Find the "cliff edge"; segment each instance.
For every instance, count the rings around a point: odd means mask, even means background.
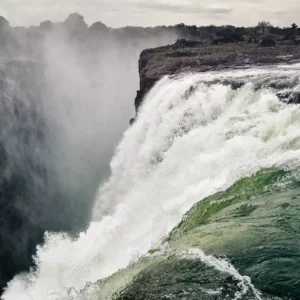
[[[250,43],[242,43],[215,45],[204,44],[200,42],[178,40],[175,44],[157,48],[144,50],[141,54],[139,61],[140,89],[137,93],[135,101],[135,107],[137,112],[142,102],[144,97],[159,79],[166,75],[173,75],[181,73],[215,71],[238,68],[242,67],[247,68],[255,66],[260,66],[278,64],[294,63],[300,59],[300,45],[270,45]]]

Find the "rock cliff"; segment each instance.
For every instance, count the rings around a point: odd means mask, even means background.
[[[200,42],[191,42],[183,40],[178,40],[175,44],[157,48],[145,50],[141,53],[139,61],[140,87],[135,100],[135,106],[137,111],[144,97],[158,80],[166,75],[173,75],[181,73],[194,72],[219,71],[224,69],[245,68],[257,66],[292,63],[300,59],[300,46],[294,45],[280,45],[269,47],[263,47],[258,44],[252,43],[242,43],[215,45],[203,44]]]

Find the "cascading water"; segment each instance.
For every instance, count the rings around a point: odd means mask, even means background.
[[[263,169],[276,167],[282,169],[296,168],[299,166],[300,144],[295,142],[300,140],[300,108],[296,105],[289,105],[278,100],[276,94],[280,89],[291,88],[296,91],[300,73],[298,65],[270,69],[242,70],[231,72],[184,75],[163,78],[150,92],[141,107],[137,121],[124,135],[111,164],[112,175],[108,182],[100,189],[94,212],[94,218],[88,230],[82,233],[79,238],[73,239],[64,234],[47,233],[45,245],[39,246],[35,259],[37,267],[28,274],[20,274],[10,283],[2,299],[7,300],[104,299],[99,290],[91,294],[80,292],[87,286],[97,286],[95,282],[106,278],[137,261],[151,249],[160,247],[162,241],[181,220],[183,216],[193,205],[206,197],[227,189],[240,179],[251,175]],[[241,299],[248,289],[254,293],[254,299],[260,299],[260,295],[251,284],[232,267],[223,267],[219,259],[209,259],[201,252],[201,261],[223,272],[228,272],[245,283],[241,293],[236,295],[235,299]],[[189,256],[195,258],[197,252],[190,250]],[[233,87],[232,82],[243,83],[238,87]]]

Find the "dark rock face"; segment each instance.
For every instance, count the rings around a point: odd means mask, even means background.
[[[132,125],[135,123],[136,119],[135,118],[131,118],[129,124]]]
[[[34,90],[28,86],[29,73],[38,86],[42,83],[36,73],[36,66],[29,63],[10,62],[1,67],[0,74],[0,112],[1,116],[0,123],[0,169],[0,203],[1,207],[0,214],[0,238],[1,242],[0,253],[0,293],[5,284],[9,280],[18,272],[24,270],[30,266],[36,243],[41,242],[43,238],[44,226],[39,222],[41,210],[35,202],[44,188],[46,177],[46,167],[43,161],[44,137],[44,123],[32,98],[41,96],[38,89]],[[31,210],[32,205],[37,205],[37,210]]]
[[[42,243],[45,231],[52,231],[57,232],[62,231],[75,232],[84,227],[90,212],[89,206],[85,201],[92,203],[94,194],[86,191],[78,191],[70,189],[65,183],[57,179],[60,171],[55,164],[55,150],[52,144],[52,128],[43,107],[43,99],[51,101],[47,94],[46,73],[43,64],[26,61],[2,60],[0,64],[0,246],[0,295],[8,281],[12,279],[14,275],[27,270],[33,265],[33,257],[37,245]]]
[[[155,78],[147,78],[141,82],[141,86],[139,91],[137,91],[137,94],[135,100],[135,106],[137,112],[138,110],[138,109],[142,102],[144,96],[147,94],[157,81],[157,79]]]
[[[285,92],[277,93],[278,98],[282,101],[289,104],[300,104],[300,92],[292,91],[289,91]]]

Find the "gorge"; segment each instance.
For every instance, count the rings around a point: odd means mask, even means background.
[[[179,39],[173,44],[176,34],[135,48],[135,54],[148,47],[171,45],[144,50],[139,59],[140,89],[135,100],[136,117],[131,127],[127,125],[132,113],[135,84],[123,78],[134,76],[137,59],[123,60],[124,52],[101,52],[100,64],[95,64],[96,56],[87,55],[82,62],[82,49],[71,50],[63,43],[53,50],[46,38],[47,53],[39,62],[3,59],[1,67],[2,126],[1,141],[2,194],[3,219],[1,237],[8,250],[14,249],[17,253],[3,256],[8,263],[1,270],[11,270],[12,262],[25,253],[29,261],[15,269],[16,276],[7,284],[1,300],[106,299],[200,299],[207,300],[236,299],[293,300],[299,298],[299,198],[300,110],[298,105],[300,67],[299,46],[280,44],[274,47],[263,47],[255,43],[206,44]],[[113,101],[114,97],[130,100],[130,109],[117,102],[107,111],[107,99]],[[110,164],[110,171],[104,171],[119,137],[121,139]],[[113,138],[108,148],[101,145],[111,134]],[[29,259],[38,243],[33,265]],[[108,72],[112,66],[118,73]],[[103,57],[109,60],[109,66],[104,63]],[[9,224],[16,225],[4,232]],[[114,122],[121,118],[122,126]],[[127,56],[133,51],[129,45]],[[103,175],[106,179],[99,187]],[[19,236],[15,241],[10,236]]]

